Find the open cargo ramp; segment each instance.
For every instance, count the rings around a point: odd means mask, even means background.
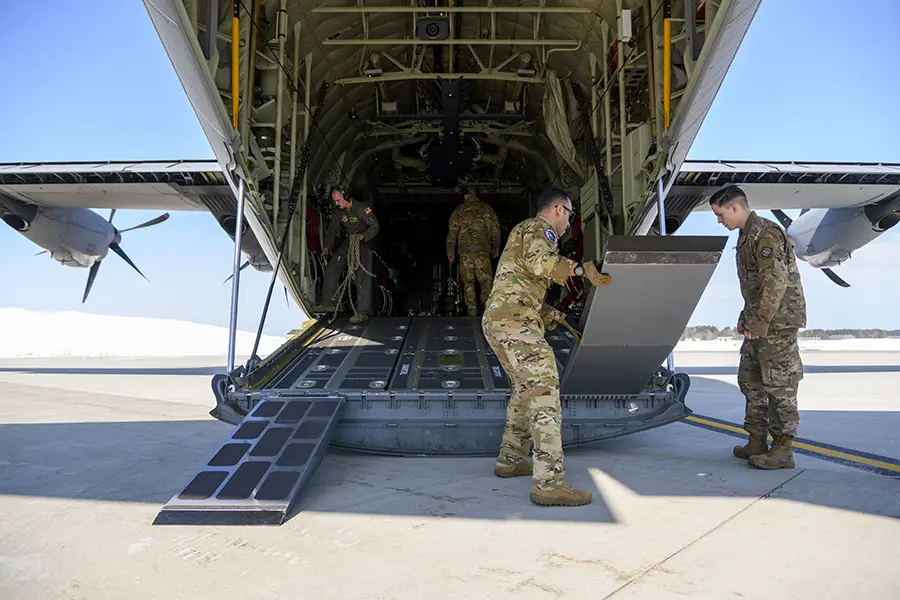
[[[281,523],[304,492],[329,445],[357,451],[398,456],[492,456],[497,452],[505,423],[511,383],[483,335],[479,317],[375,317],[357,325],[342,316],[330,322],[323,319],[246,374],[240,373],[238,388],[220,396],[248,414],[190,482],[161,510],[156,523],[213,523],[224,524]],[[564,447],[587,444],[668,424],[691,414],[684,402],[691,381],[686,375],[670,373],[660,365],[677,343],[720,258],[727,237],[701,238],[679,236],[666,238],[620,237],[609,240],[603,270],[613,275],[613,284],[591,291],[582,320],[583,338],[579,345],[562,325],[547,333],[561,377],[562,435]]]

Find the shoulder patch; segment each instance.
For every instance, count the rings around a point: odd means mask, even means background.
[[[556,244],[558,240],[558,237],[556,233],[552,228],[549,228],[544,231],[545,236],[551,244]]]
[[[372,209],[370,207],[366,207],[364,210],[365,213],[368,214],[372,213]]]

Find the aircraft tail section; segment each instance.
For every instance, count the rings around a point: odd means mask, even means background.
[[[579,327],[583,331],[581,343],[574,348],[561,378],[561,394],[575,396],[597,394],[599,389],[604,394],[629,396],[639,394],[678,342],[718,263],[727,240],[725,236],[702,236],[641,237],[613,236],[608,242],[602,270],[613,278],[610,285],[590,290]]]

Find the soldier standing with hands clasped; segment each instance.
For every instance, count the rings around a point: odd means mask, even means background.
[[[563,480],[565,474],[561,435],[561,415],[558,371],[554,354],[543,334],[564,320],[566,315],[543,303],[551,281],[562,285],[572,275],[587,277],[594,286],[609,284],[610,277],[599,272],[593,262],[581,264],[559,255],[557,248],[559,236],[565,232],[574,213],[571,201],[563,190],[551,189],[542,193],[537,202],[537,216],[519,223],[512,230],[498,264],[497,272],[482,320],[483,334],[510,378],[512,393],[507,410],[507,420],[495,469],[497,477],[532,476],[531,501],[540,505],[579,506],[591,503],[592,493],[571,488]],[[526,459],[533,442],[533,467]]]
[[[737,329],[744,337],[738,373],[738,384],[746,399],[744,428],[749,432],[749,444],[733,448],[734,455],[761,469],[794,468],[792,445],[799,423],[797,399],[798,385],[804,376],[797,339],[797,331],[806,325],[806,303],[792,245],[784,231],[775,223],[750,210],[745,193],[738,186],[730,185],[713,193],[709,202],[720,223],[729,230],[740,229],[737,251],[737,271],[745,304],[738,320]],[[774,441],[770,450],[767,445],[767,432],[771,433]]]

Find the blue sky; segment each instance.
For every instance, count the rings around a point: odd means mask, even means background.
[[[900,88],[890,56],[895,56],[895,27],[900,18],[900,4],[890,0],[864,0],[848,12],[845,2],[817,0],[764,0],[690,153],[691,159],[741,159],[900,162],[900,124],[894,115]],[[89,11],[72,11],[70,4],[59,1],[10,3],[4,12],[12,26],[0,38],[0,54],[17,67],[0,98],[0,113],[6,116],[0,147],[0,162],[212,158],[210,148],[140,0],[105,0]],[[231,272],[233,244],[207,213],[174,212],[168,222],[150,229],[125,233],[122,246],[152,283],[147,282],[114,255],[104,261],[87,305],[80,304],[87,270],[65,268],[45,256],[33,256],[39,249],[7,227],[0,228],[0,279],[5,282],[0,305],[48,311],[73,310],[102,314],[174,318],[227,326],[231,285],[221,283]],[[900,256],[900,234],[892,230],[864,248],[836,271],[853,285],[850,289],[839,289],[822,274],[801,264],[811,327],[900,327],[895,298],[900,290],[895,257]],[[741,306],[732,250],[736,234],[732,234],[720,264],[690,323],[732,325]],[[248,269],[243,272],[239,324],[241,329],[256,330],[270,276]],[[278,284],[267,319],[266,333],[281,335],[300,324],[304,317],[299,308],[288,307]],[[693,214],[678,233],[686,235],[727,234],[709,213]],[[121,210],[114,219],[119,228],[140,223],[159,213]]]

